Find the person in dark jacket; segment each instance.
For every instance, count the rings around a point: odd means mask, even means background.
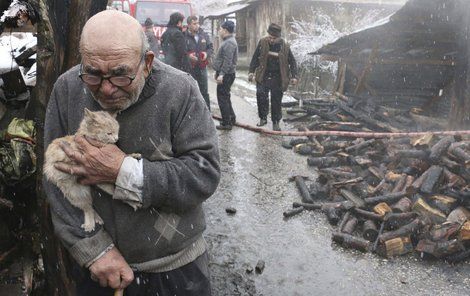
[[[210,100],[208,90],[208,83],[207,66],[213,52],[213,45],[208,35],[199,25],[199,20],[197,16],[188,16],[187,21],[188,26],[185,34],[186,46],[191,67],[190,69],[190,73],[197,82],[202,95],[209,109],[210,109]]]
[[[158,58],[159,54],[159,50],[158,41],[155,35],[155,33],[153,29],[154,28],[154,24],[151,18],[147,18],[144,23],[145,29],[145,34],[147,38],[149,45],[150,50],[153,52],[155,57]]]
[[[164,33],[161,38],[161,44],[163,52],[165,56],[165,63],[185,72],[189,72],[189,61],[187,57],[186,51],[186,47],[185,38],[182,31],[182,25],[184,17],[181,13],[177,12],[171,14],[167,29]]]
[[[217,84],[217,98],[222,118],[222,123],[215,127],[220,130],[231,130],[233,125],[236,121],[236,116],[233,109],[231,101],[231,87],[235,79],[235,75],[238,56],[238,46],[233,33],[234,33],[235,25],[232,21],[225,21],[221,26],[219,32],[219,37],[223,40],[213,62],[213,68],[215,71],[215,77]]]
[[[261,121],[256,125],[261,126],[267,125],[267,116],[269,112],[269,93],[271,93],[271,117],[273,125],[273,130],[280,131],[279,123],[282,117],[282,110],[281,105],[283,92],[287,90],[289,83],[294,85],[297,84],[297,67],[296,62],[289,45],[281,37],[281,27],[273,23],[268,26],[268,35],[260,40],[251,61],[248,78],[250,82],[256,79],[257,87],[257,96],[258,114]]]

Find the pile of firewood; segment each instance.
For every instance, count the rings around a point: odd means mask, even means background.
[[[283,213],[287,218],[306,210],[320,210],[325,213],[330,224],[337,226],[333,235],[333,241],[345,247],[378,254],[385,257],[401,255],[415,251],[421,255],[445,259],[450,262],[458,262],[470,257],[470,190],[467,185],[470,180],[470,142],[458,137],[445,137],[437,138],[429,134],[419,138],[377,139],[351,139],[336,137],[316,137],[290,139],[283,142],[284,147],[306,156],[308,165],[318,169],[318,178],[313,180],[300,176],[293,177],[301,196],[301,202],[294,203],[293,208]],[[323,121],[315,122],[316,126],[331,126],[331,119],[325,123],[323,113]],[[341,121],[337,124],[350,130],[353,125],[340,125],[345,121]]]

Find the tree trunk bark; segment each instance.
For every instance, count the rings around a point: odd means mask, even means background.
[[[42,0],[31,0],[39,9],[40,19],[38,26],[37,83],[32,93],[25,117],[35,120],[37,129],[37,144],[36,148],[37,162],[37,196],[39,216],[41,221],[42,252],[47,282],[48,295],[75,295],[76,288],[74,279],[71,275],[72,260],[68,254],[54,234],[50,216],[49,205],[46,200],[42,187],[42,171],[44,148],[43,138],[44,132],[44,122],[46,106],[54,84],[57,78],[68,69],[79,62],[78,44],[80,31],[89,17],[106,8],[107,0],[78,0],[64,1]]]

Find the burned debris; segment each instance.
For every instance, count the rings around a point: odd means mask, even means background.
[[[349,138],[337,136],[286,139],[281,146],[307,157],[306,164],[318,170],[318,177],[314,182],[298,175],[293,178],[299,191],[301,202],[294,202],[293,208],[283,213],[286,218],[308,210],[319,210],[324,212],[330,224],[336,226],[333,235],[333,241],[345,247],[367,252],[374,252],[386,257],[406,254],[415,251],[421,254],[441,258],[451,258],[452,263],[469,257],[470,192],[467,185],[470,180],[470,142],[458,136],[437,137],[430,133],[418,138],[403,137],[394,138],[392,132],[390,139],[377,139]],[[302,108],[291,108],[289,114],[308,114],[311,121],[302,123],[298,130],[334,130],[355,132],[374,131],[414,131],[423,129],[420,125],[421,120],[415,121],[409,112],[393,110],[343,96],[342,99],[322,100],[304,100]],[[398,114],[409,122],[407,128],[395,119]],[[314,113],[308,113],[313,108],[318,111]]]

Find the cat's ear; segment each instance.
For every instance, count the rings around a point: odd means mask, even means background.
[[[85,116],[90,118],[94,118],[94,113],[87,108],[84,108]]]

